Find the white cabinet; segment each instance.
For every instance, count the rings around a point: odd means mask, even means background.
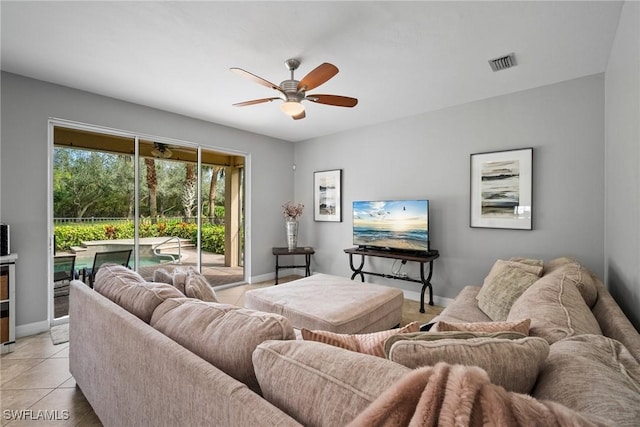
[[[10,254],[5,256],[0,256],[0,349],[2,354],[13,351],[15,346],[15,264],[18,257],[17,254]]]

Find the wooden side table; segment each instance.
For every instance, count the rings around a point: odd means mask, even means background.
[[[296,268],[305,267],[305,277],[310,276],[310,267],[311,255],[315,253],[314,249],[311,247],[297,247],[296,249],[290,250],[286,247],[273,247],[272,252],[275,257],[276,262],[275,269],[275,285],[279,284],[278,283],[278,272],[280,269],[291,268]],[[305,255],[305,265],[279,265],[279,257],[284,255]]]

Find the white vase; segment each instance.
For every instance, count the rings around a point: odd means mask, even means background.
[[[286,221],[287,243],[289,251],[295,250],[297,247],[298,221]]]

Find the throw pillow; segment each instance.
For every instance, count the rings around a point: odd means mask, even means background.
[[[514,321],[522,319],[531,319],[530,335],[544,338],[551,344],[561,339],[580,334],[590,334],[603,335],[596,319],[573,282],[564,274],[550,274],[544,276],[522,293],[512,306],[506,321]]]
[[[512,267],[519,268],[527,272],[538,276],[542,276],[543,269],[542,260],[533,260],[522,258],[517,258],[515,257],[508,260],[497,259],[483,283],[486,284],[490,282],[494,279],[495,275],[500,274],[505,267]]]
[[[173,284],[173,275],[165,269],[163,268],[159,268],[153,271],[153,281],[155,282],[162,283]]]
[[[508,260],[519,263],[527,265],[529,267],[523,267],[528,271],[532,272],[540,276],[542,275],[544,264],[543,260],[539,259],[535,259],[520,257],[512,257]],[[532,267],[532,269],[528,269]]]
[[[441,321],[436,324],[434,331],[457,331],[480,332],[494,332],[509,331],[522,333],[526,336],[529,335],[529,329],[531,322],[530,318],[517,322],[483,322],[461,323],[452,323]]]
[[[187,297],[196,298],[203,301],[210,302],[218,302],[215,292],[210,286],[208,282],[204,276],[195,270],[188,270],[185,285],[185,294]]]
[[[393,335],[411,332],[418,332],[420,328],[420,322],[413,322],[403,327],[389,330],[365,334],[340,334],[332,332],[316,330],[312,331],[303,327],[301,331],[303,339],[309,341],[315,341],[357,352],[381,357],[385,357],[384,348],[384,343],[386,339]]]
[[[154,311],[150,324],[154,328],[215,366],[230,376],[244,383],[255,392],[261,393],[253,368],[252,353],[259,344],[267,340],[286,340],[295,339],[293,327],[287,319],[280,315],[256,311],[227,304],[207,302],[185,297],[166,300]]]
[[[399,341],[408,340],[433,341],[445,339],[459,339],[464,340],[474,338],[494,338],[515,340],[516,339],[526,338],[527,335],[517,332],[509,332],[505,331],[495,332],[480,332],[458,331],[440,331],[432,332],[430,331],[426,333],[421,331],[416,333],[408,333],[391,336],[384,342],[385,355],[388,359],[390,349],[393,344]]]
[[[506,390],[521,393],[529,393],[535,383],[539,372],[549,352],[549,345],[544,339],[533,337],[527,337],[514,340],[509,339],[481,337],[482,338],[458,339],[422,340],[418,339],[406,340],[396,340],[390,348],[388,358],[409,368],[414,369],[425,366],[432,366],[442,362],[454,365],[478,366],[486,371],[492,383],[503,386]]]
[[[539,279],[538,275],[527,271],[523,268],[526,264],[517,263],[508,261],[498,260],[485,280],[477,296],[478,302],[478,307],[490,318],[495,321],[505,321],[514,302],[523,292]]]
[[[185,286],[187,275],[187,271],[181,268],[174,268],[172,278],[172,283],[174,287],[175,287],[184,294],[186,295],[186,291]]]
[[[552,400],[581,413],[593,420],[607,425],[626,426],[637,426],[640,419],[640,365],[627,348],[618,341],[604,336],[594,335],[582,335],[558,341],[551,346],[549,356],[540,374],[532,395],[538,399]]]
[[[104,264],[98,271],[94,285],[95,291],[106,297],[147,323],[149,323],[155,309],[164,301],[169,298],[179,298],[185,296],[172,286],[165,283],[146,282],[136,273],[123,266],[111,264]]]
[[[253,365],[264,398],[305,426],[345,426],[367,407],[380,395],[410,370],[403,366],[385,359],[350,351],[316,342],[299,340],[297,341],[269,341],[261,343],[253,353]]]

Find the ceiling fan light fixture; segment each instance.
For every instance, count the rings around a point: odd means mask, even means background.
[[[158,143],[154,143],[154,147],[151,151],[151,153],[154,157],[159,158],[169,158],[173,155],[172,154],[171,150],[163,144]]]
[[[305,107],[299,102],[293,101],[287,101],[280,105],[280,109],[286,114],[293,117],[298,115],[304,112],[305,111]]]

